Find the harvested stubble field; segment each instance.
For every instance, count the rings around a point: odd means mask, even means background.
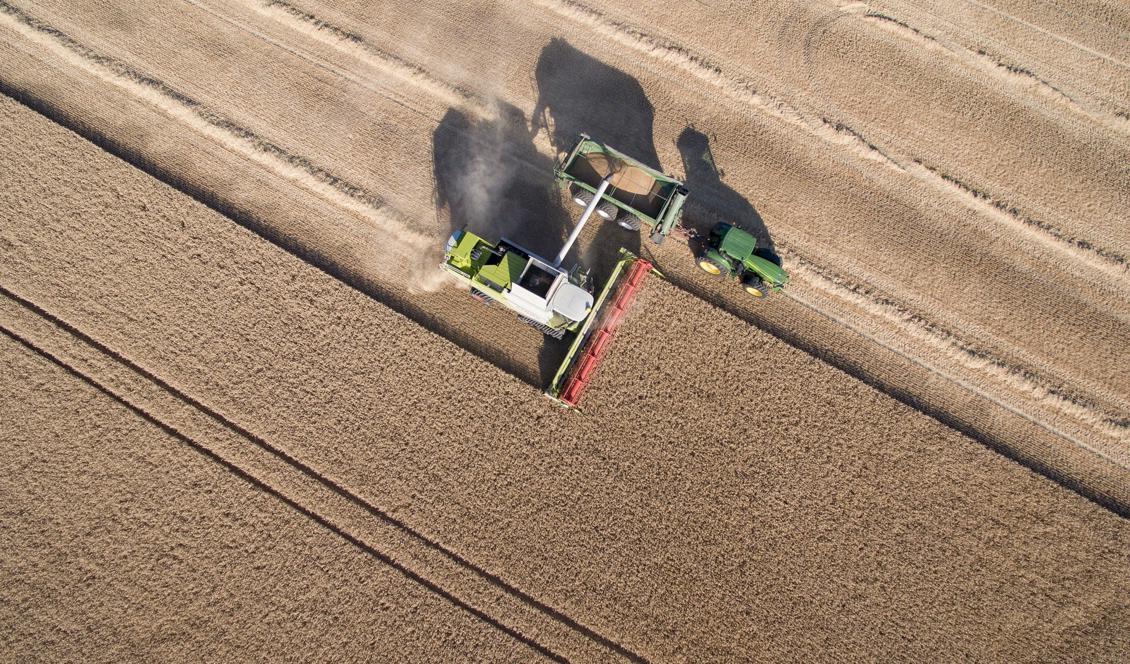
[[[1118,660],[1130,647],[1128,480],[1128,162],[1127,15],[1118,5],[999,2],[766,3],[747,13],[698,3],[671,13],[642,2],[537,1],[537,11],[484,3],[254,2],[103,3],[0,0],[0,183],[0,329],[3,333],[4,532],[0,568],[4,651],[9,658],[328,657],[638,660],[973,658]],[[686,243],[673,239],[658,250],[608,224],[588,229],[580,254],[597,263],[616,245],[646,251],[670,280],[651,280],[578,414],[563,413],[537,394],[562,349],[436,280],[437,249],[453,225],[506,233],[551,254],[572,222],[549,182],[554,151],[584,130],[686,178],[694,196],[685,224],[698,231],[725,217],[774,243],[795,277],[785,297],[759,305],[695,272]]]

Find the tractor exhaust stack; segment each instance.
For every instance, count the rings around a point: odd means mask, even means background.
[[[611,176],[608,176],[603,179],[594,196],[585,209],[579,221],[567,239],[564,245],[556,257],[553,263],[553,267],[559,267],[564,260],[588,220],[592,215],[602,199],[603,195],[609,186]]]

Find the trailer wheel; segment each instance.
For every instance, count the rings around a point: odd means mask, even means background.
[[[641,226],[641,222],[639,218],[631,214],[626,213],[617,219],[617,223],[626,230],[633,231],[638,231]]]
[[[731,265],[714,250],[709,251],[698,259],[698,266],[704,271],[714,276],[729,276],[731,269]]]
[[[602,202],[595,208],[595,213],[601,217],[602,219],[610,221],[616,218],[619,212],[619,208],[614,204],[607,200]]]
[[[570,187],[571,198],[575,203],[582,208],[587,207],[594,197],[594,194],[582,188],[575,184]]]
[[[770,287],[761,280],[758,276],[752,274],[748,274],[742,278],[742,285],[744,290],[751,295],[758,298],[767,298],[770,292]]]

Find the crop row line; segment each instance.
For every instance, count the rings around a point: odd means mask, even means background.
[[[252,447],[280,461],[287,467],[406,537],[410,542],[436,554],[456,568],[487,584],[492,589],[602,647],[632,661],[643,662],[645,658],[522,590],[372,503],[317,469],[258,435],[89,335],[77,327],[32,301],[0,284],[0,295],[70,336],[85,347],[110,360],[136,377],[218,425]],[[0,322],[0,331],[55,363],[75,373],[94,386],[189,444],[345,539],[482,620],[529,645],[548,657],[561,661],[566,659],[553,649],[507,625],[386,553],[381,552],[326,516],[290,497],[209,447],[172,426],[89,375]]]
[[[66,51],[81,58],[93,57],[101,69],[95,73],[105,75],[108,71],[112,74],[125,77],[129,80],[139,79],[134,86],[122,85],[129,91],[138,93],[147,100],[152,100],[152,91],[167,92],[167,96],[158,107],[167,112],[172,102],[192,104],[179,112],[169,113],[174,119],[185,120],[186,116],[185,110],[190,112],[188,119],[198,118],[197,113],[204,118],[223,118],[198,103],[182,95],[156,79],[146,78],[122,64],[99,55],[78,44],[62,33],[28,16],[27,27],[58,40],[62,40]],[[265,147],[268,154],[282,154],[284,163],[296,162],[305,168],[306,174],[320,180],[328,179],[330,184],[342,185],[341,193],[363,194],[363,190],[330,174],[311,163],[308,159],[291,154],[272,144],[253,141],[250,147],[256,148]],[[806,260],[795,251],[786,247],[787,251],[781,252],[796,260],[804,261],[809,267],[827,277],[829,273],[810,261]],[[218,127],[224,129],[228,128],[235,129],[235,137],[254,138],[254,135],[225,119]],[[1007,367],[1006,372],[1016,376],[1023,380],[1030,381],[1032,377],[1003,363],[999,360],[992,360],[991,364],[997,367]],[[5,2],[0,1],[0,18],[6,16],[19,18],[23,14],[14,10]],[[1056,394],[1056,389],[1035,384],[1027,386],[1032,393],[1045,393]],[[1121,423],[1109,417],[1096,413],[1092,419],[1117,425]],[[691,287],[683,287],[699,297],[705,297],[701,290]],[[842,280],[836,279],[833,275],[826,280],[833,284],[841,284]],[[985,356],[973,357],[975,363],[984,364]],[[342,202],[336,197],[330,197],[329,202],[338,204]],[[380,209],[391,210],[384,202],[379,201]],[[1076,402],[1074,405],[1086,408],[1086,404]],[[882,344],[878,340],[868,337],[877,344]],[[928,329],[937,330],[936,326],[930,325]],[[864,293],[865,298],[874,295]],[[277,159],[272,164],[278,166]],[[349,199],[356,201],[356,196]],[[845,297],[852,294],[845,292]],[[402,216],[396,212],[397,218]],[[946,338],[939,341],[946,342]]]

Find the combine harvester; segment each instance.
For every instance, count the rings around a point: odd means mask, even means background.
[[[688,191],[682,183],[584,135],[554,170],[556,180],[585,211],[555,258],[549,261],[503,238],[496,245],[462,228],[449,237],[442,266],[466,285],[474,298],[486,302],[498,302],[517,313],[521,319],[551,337],[562,340],[570,332],[573,337],[567,353],[546,392],[552,398],[570,407],[576,407],[596,368],[607,351],[624,315],[647,275],[655,271],[652,263],[621,248],[620,258],[602,289],[594,296],[589,271],[578,264],[566,269],[563,262],[592,215],[616,222],[634,232],[646,224],[655,243],[661,242],[678,223]]]
[[[582,134],[578,142],[554,168],[555,179],[585,211],[555,258],[549,261],[503,238],[496,244],[461,228],[449,237],[442,266],[468,287],[473,297],[486,303],[499,302],[545,334],[559,340],[570,334],[574,335],[566,355],[545,393],[569,407],[576,407],[648,273],[657,272],[651,262],[620,248],[620,258],[598,294],[594,296],[589,270],[577,264],[567,269],[561,265],[593,214],[633,232],[647,226],[652,241],[659,245],[678,225],[688,193],[683,183]],[[749,293],[762,297],[784,285],[788,278],[778,266],[752,254],[757,243],[753,236],[727,224],[719,224],[698,264],[715,275],[738,276]]]

